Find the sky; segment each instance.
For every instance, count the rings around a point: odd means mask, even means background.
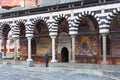
[[[20,6],[20,0],[0,0],[0,6]],[[33,6],[34,5],[33,0],[25,0],[25,6]],[[39,1],[39,5],[42,1],[42,0],[37,0]]]

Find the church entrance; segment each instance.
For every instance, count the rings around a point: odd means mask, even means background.
[[[64,62],[68,62],[69,60],[68,55],[69,53],[67,48],[65,46],[63,49],[62,47],[61,54],[61,61]]]

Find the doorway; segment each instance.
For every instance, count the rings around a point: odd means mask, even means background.
[[[61,51],[61,61],[64,62],[68,62],[69,60],[68,55],[69,57],[68,53],[69,55],[68,50],[66,47],[63,47]]]

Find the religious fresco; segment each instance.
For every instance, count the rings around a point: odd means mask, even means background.
[[[34,35],[35,37],[34,38],[35,38],[35,43],[34,43],[35,45],[32,45],[35,46],[35,47],[32,47],[35,48],[34,50],[36,50],[36,54],[41,56],[41,55],[44,56],[47,52],[50,53],[50,49],[51,49],[51,41],[49,36],[49,31],[46,22],[44,22],[43,20],[38,21],[35,26],[35,31],[34,31]],[[36,47],[36,48],[35,47]]]
[[[97,37],[95,36],[80,36],[82,37],[77,37],[76,42],[76,53],[79,55],[90,55],[88,56],[97,55],[98,54],[98,50]]]
[[[111,48],[112,56],[116,57],[120,56],[120,35],[118,34],[111,35],[112,38],[111,39],[112,44],[111,42],[111,47],[112,49]]]
[[[37,54],[40,55],[44,55],[48,52],[50,55],[51,51],[51,41],[49,37],[44,37],[46,38],[40,38],[40,41],[36,43],[37,45],[36,44],[37,48]]]
[[[15,47],[14,42],[14,38],[13,40],[11,29],[8,33],[6,42],[5,40],[1,40],[0,42],[1,46],[0,47],[3,57],[12,58],[13,58],[14,54],[14,45]],[[19,39],[17,39],[17,57],[19,57],[20,45]],[[5,43],[6,45],[6,55],[4,54],[5,52]],[[24,47],[23,48],[24,50]]]
[[[111,43],[110,47],[111,45],[110,49],[111,48],[110,50],[110,54],[115,57],[116,57],[120,56],[120,32],[119,34],[120,30],[120,14],[117,14],[113,19],[111,22],[110,27],[110,33],[111,39],[110,37],[111,41],[110,45]]]
[[[27,49],[28,42],[27,38],[25,39],[20,39],[20,53],[23,54],[27,54],[28,52],[28,47]]]
[[[97,55],[99,51],[98,46],[99,48],[98,43],[98,35],[96,34],[97,32],[97,26],[95,26],[95,23],[97,25],[97,23],[93,22],[92,18],[95,19],[91,16],[87,16],[83,17],[83,18],[80,22],[78,30],[79,35],[76,37],[76,55],[85,55],[90,56]]]

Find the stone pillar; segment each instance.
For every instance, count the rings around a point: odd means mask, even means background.
[[[57,60],[55,58],[55,41],[56,35],[52,36],[54,35],[51,36],[52,40],[52,58],[51,62],[57,62]]]
[[[108,62],[107,63],[107,58],[106,55],[107,51],[106,48],[107,50],[106,46],[107,42],[106,44],[106,38],[107,34],[103,33],[105,34],[102,34],[102,38],[103,46],[103,59],[102,64],[107,64]]]
[[[27,37],[28,41],[28,57],[27,62],[27,66],[32,67],[34,66],[34,63],[32,58],[31,57],[31,42],[32,36],[28,36],[30,37]]]
[[[19,38],[15,37],[14,38],[14,60],[17,60],[17,39]]]
[[[75,39],[76,35],[71,35],[72,39],[72,62],[76,62],[75,57]]]
[[[10,46],[9,43],[10,45],[10,40],[7,40],[7,52],[10,52]]]
[[[27,21],[25,25],[26,27],[26,36],[28,40],[28,59],[26,60],[27,64],[27,66],[32,67],[34,66],[34,63],[32,58],[31,57],[31,40],[33,36],[34,32],[34,28],[31,22],[29,20],[28,23]]]

